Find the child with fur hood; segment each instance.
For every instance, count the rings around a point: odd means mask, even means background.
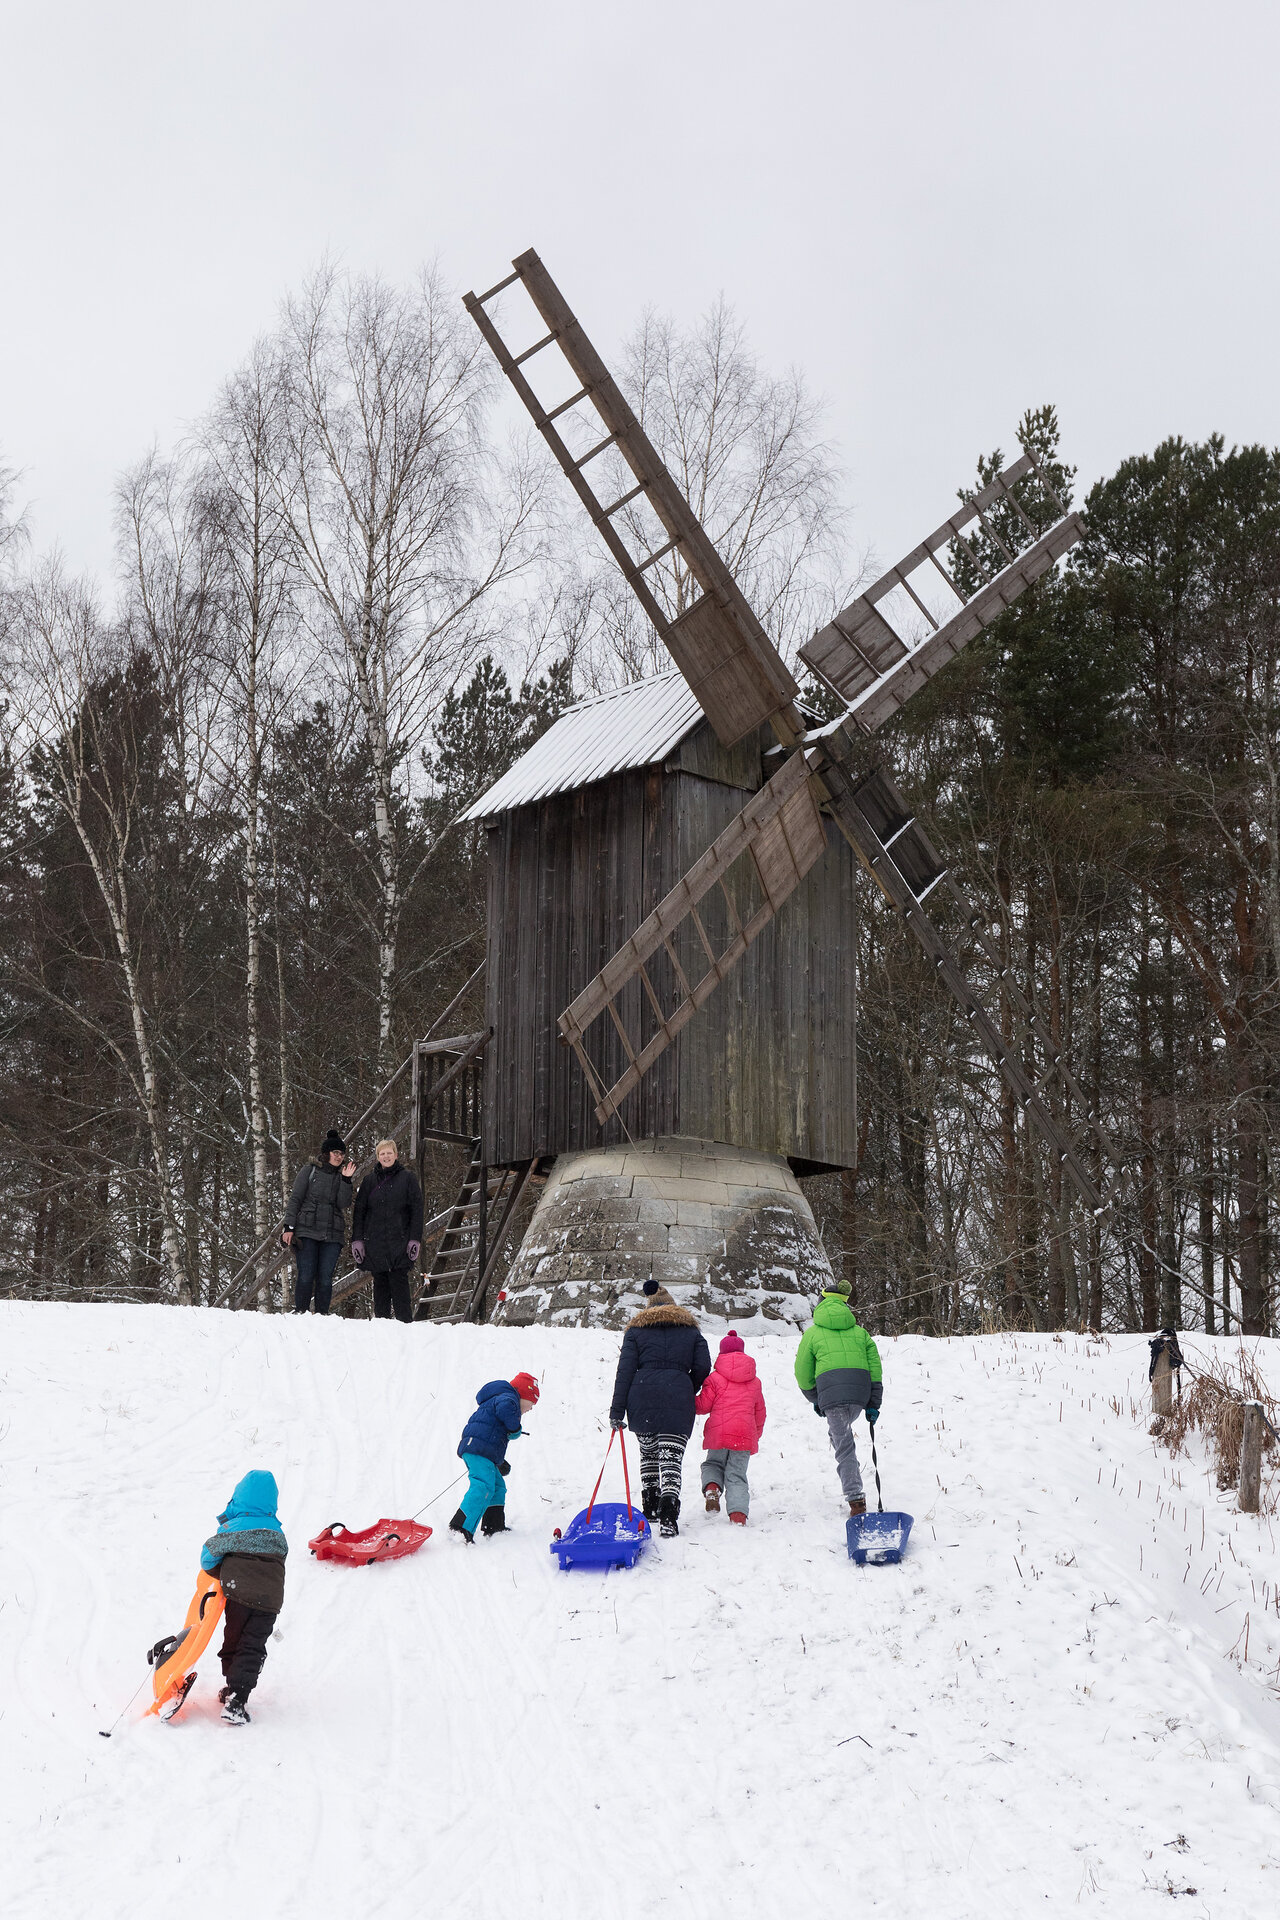
[[[721,1493],[725,1494],[731,1522],[745,1526],[750,1500],[747,1472],[750,1458],[757,1450],[766,1420],[766,1407],[754,1360],[746,1354],[743,1340],[732,1328],[721,1341],[718,1357],[695,1402],[695,1412],[708,1415],[704,1436],[705,1455],[702,1467],[702,1484],[707,1512],[719,1512]]]

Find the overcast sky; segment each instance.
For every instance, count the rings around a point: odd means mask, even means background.
[[[769,366],[797,365],[829,405],[829,433],[846,472],[855,541],[889,561],[941,519],[981,449],[1009,448],[1023,408],[1052,398],[1083,482],[1173,432],[1280,443],[1280,248],[1277,244],[1280,6],[1177,1],[787,0],[438,4],[433,0],[221,0],[215,5],[0,3],[0,149],[3,155],[0,453],[22,469],[38,544],[59,543],[76,566],[110,569],[112,478],[154,439],[170,446],[322,253],[399,278],[433,256],[459,289],[487,287],[526,246],[536,246],[606,356],[649,304],[690,323],[723,290]]]

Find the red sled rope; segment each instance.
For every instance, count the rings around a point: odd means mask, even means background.
[[[621,1428],[612,1428],[605,1456],[586,1511],[586,1520],[589,1522],[602,1481],[615,1437],[619,1440],[622,1460],[628,1520],[632,1520],[634,1516],[629,1485],[629,1473],[625,1445],[625,1438]]]

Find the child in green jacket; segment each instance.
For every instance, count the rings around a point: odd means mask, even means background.
[[[874,1426],[882,1402],[882,1368],[875,1342],[855,1318],[848,1304],[850,1283],[836,1278],[823,1294],[814,1313],[813,1322],[802,1337],[795,1365],[796,1381],[817,1412],[825,1416],[842,1489],[852,1515],[865,1513],[866,1505],[852,1426],[865,1409],[868,1424]]]

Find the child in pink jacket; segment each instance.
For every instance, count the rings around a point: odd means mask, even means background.
[[[704,1433],[705,1456],[702,1467],[702,1484],[707,1512],[720,1512],[721,1494],[725,1494],[731,1522],[741,1525],[746,1523],[750,1497],[747,1475],[750,1457],[756,1452],[766,1419],[766,1408],[754,1360],[746,1355],[742,1339],[731,1329],[721,1341],[717,1360],[695,1402],[696,1413],[709,1415]]]

